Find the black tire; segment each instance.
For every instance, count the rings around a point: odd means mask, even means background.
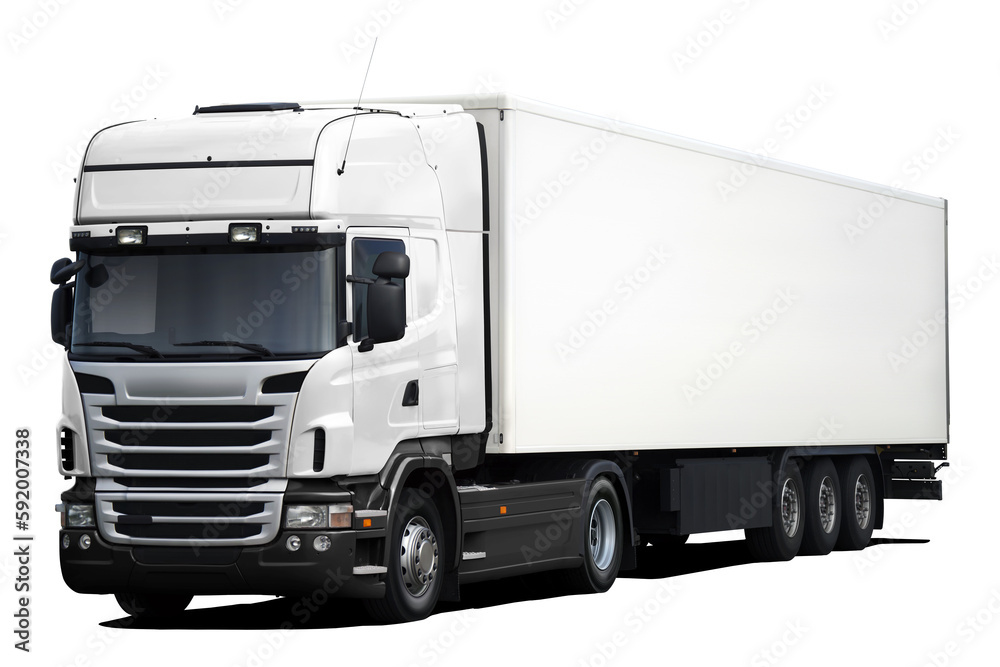
[[[804,491],[802,477],[796,462],[789,459],[776,476],[775,490],[772,494],[772,526],[745,530],[748,547],[753,557],[759,561],[790,561],[799,551],[804,535],[803,524],[804,513],[803,509]],[[782,508],[787,491],[788,503],[786,518],[790,528],[786,531]]]
[[[432,498],[426,499],[413,488],[405,488],[400,498],[397,517],[387,543],[389,551],[388,571],[385,580],[385,596],[380,599],[364,600],[365,609],[374,620],[385,623],[409,622],[425,618],[433,612],[441,593],[448,557],[440,514]]]
[[[166,618],[177,615],[184,611],[193,599],[193,595],[157,594],[125,592],[127,593],[115,593],[116,600],[123,611],[132,617],[141,620],[156,618]]]
[[[809,462],[805,468],[803,479],[806,497],[804,533],[800,554],[825,555],[832,551],[838,539],[842,517],[844,512],[842,489],[836,467],[828,457],[818,457]]]
[[[686,535],[660,534],[645,535],[644,538],[650,545],[657,548],[668,549],[678,548],[684,545],[688,540],[690,536]]]
[[[839,535],[835,546],[836,550],[854,551],[864,549],[870,542],[874,528],[879,499],[874,477],[868,461],[863,456],[854,456],[844,461],[840,470],[841,488],[844,510]]]
[[[619,499],[613,483],[603,477],[599,477],[592,483],[579,526],[582,533],[584,550],[582,563],[578,568],[560,571],[564,587],[573,593],[599,593],[607,591],[613,584],[619,571],[623,554],[624,534],[623,519]],[[614,535],[607,535],[612,526]]]

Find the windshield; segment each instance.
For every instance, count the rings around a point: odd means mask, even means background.
[[[79,356],[159,359],[174,357],[258,357],[262,359],[319,356],[336,346],[336,326],[344,287],[338,283],[338,248],[289,250],[268,248],[250,250],[225,246],[217,248],[150,249],[140,254],[80,254],[86,265],[77,277],[71,352]]]

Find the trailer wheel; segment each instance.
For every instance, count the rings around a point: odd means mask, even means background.
[[[194,598],[190,595],[152,594],[128,592],[124,593],[116,593],[115,598],[122,610],[132,617],[141,620],[156,618],[166,618],[183,612]]]
[[[414,489],[408,488],[403,490],[399,503],[399,514],[391,536],[387,537],[387,547],[390,551],[388,569],[385,581],[385,596],[381,599],[364,600],[365,609],[374,620],[387,623],[407,622],[423,619],[431,614],[439,598],[443,583],[443,574],[447,561],[446,551],[439,537],[444,535],[442,520],[433,499],[425,498]]]
[[[800,553],[814,555],[825,555],[832,551],[837,541],[844,511],[842,490],[836,467],[828,457],[821,457],[813,460],[805,467],[804,484],[806,494],[804,532]]]
[[[784,561],[792,559],[798,552],[803,541],[804,497],[802,477],[796,462],[789,458],[777,476],[775,492],[772,496],[772,526],[745,530],[748,546],[754,558],[761,561]]]
[[[877,506],[877,491],[870,465],[864,457],[854,456],[849,459],[841,472],[841,485],[844,510],[839,533],[835,548],[839,550],[860,550],[865,548],[871,540],[875,521],[875,510]]]
[[[604,477],[598,477],[592,484],[580,525],[584,540],[583,564],[576,569],[561,571],[566,587],[573,592],[586,593],[599,593],[607,591],[616,579],[622,561],[624,533],[622,513],[618,495],[612,483]]]

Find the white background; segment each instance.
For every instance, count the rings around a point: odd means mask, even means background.
[[[1000,244],[996,207],[1000,6],[982,1],[844,0],[834,3],[770,0],[656,3],[601,0],[485,3],[415,0],[351,2],[177,1],[168,3],[7,0],[0,17],[4,143],[0,237],[3,299],[2,468],[2,611],[5,661],[40,665],[283,664],[531,664],[803,664],[994,664],[1000,649],[1000,576],[997,572],[995,526],[997,308],[1000,297],[995,262]],[[73,595],[60,580],[56,542],[58,493],[69,484],[56,475],[54,432],[59,407],[57,349],[47,341],[51,261],[68,254],[67,233],[79,152],[95,129],[121,120],[186,115],[199,103],[340,99],[357,94],[370,47],[364,31],[381,35],[366,93],[375,96],[478,92],[499,89],[727,146],[755,150],[774,138],[783,159],[950,199],[950,277],[954,288],[951,337],[952,469],[945,472],[945,503],[890,502],[883,537],[930,539],[927,544],[892,544],[779,564],[745,564],[680,576],[620,579],[607,595],[516,601],[441,613],[423,622],[394,627],[335,627],[291,632],[213,627],[279,624],[275,604],[194,614],[186,624],[209,630],[106,628],[98,623],[122,617],[112,598]],[[13,645],[13,442],[18,427],[31,428],[34,450],[33,652],[24,656]],[[725,559],[739,550],[698,546],[669,571],[697,568],[703,556]],[[194,607],[258,601],[201,598]],[[798,111],[801,122],[781,121]]]

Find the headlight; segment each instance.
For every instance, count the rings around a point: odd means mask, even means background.
[[[285,528],[327,528],[329,524],[328,515],[328,506],[322,505],[294,505],[287,508]]]
[[[66,527],[95,527],[94,512],[94,505],[69,504],[65,506],[65,511],[64,518]]]
[[[353,506],[349,504],[337,504],[333,505],[291,505],[286,508],[285,528],[293,529],[316,528],[320,529],[333,528],[350,528],[352,524]]]

